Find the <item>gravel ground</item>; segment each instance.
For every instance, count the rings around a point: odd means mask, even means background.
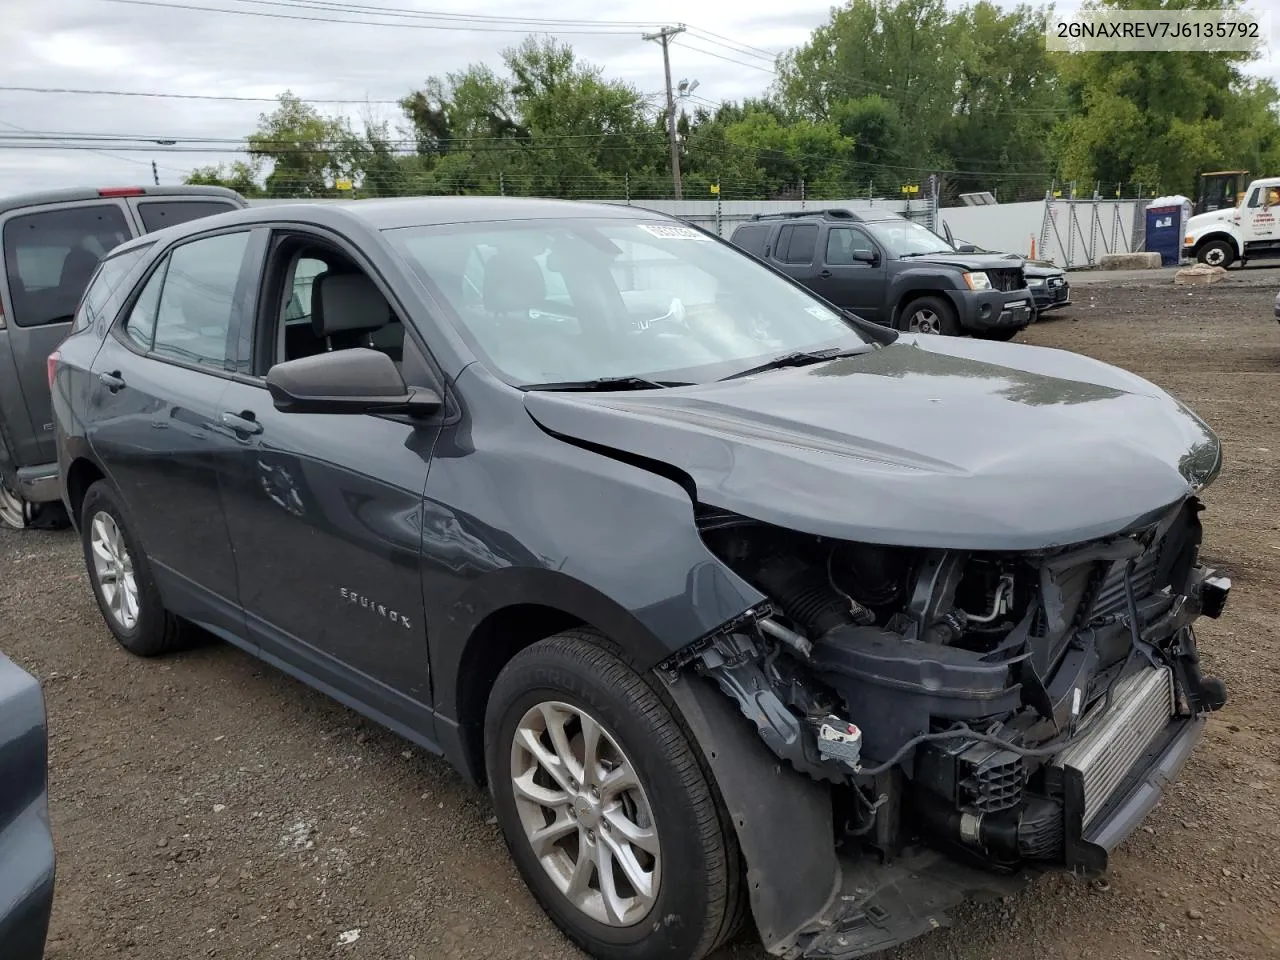
[[[51,810],[59,857],[57,896],[46,955],[54,960],[137,958],[494,958],[577,957],[525,892],[501,844],[486,797],[466,789],[445,764],[230,647],[216,644],[157,662],[128,657],[109,637],[91,597],[74,535],[0,531],[0,648],[43,680],[51,726]],[[962,909],[953,925],[889,954],[897,960],[1102,957],[1280,958],[1280,710],[1280,597],[1280,327],[1271,315],[1280,273],[1247,270],[1206,288],[1175,288],[1166,277],[1096,279],[1077,285],[1074,306],[1027,331],[1020,340],[1083,352],[1128,368],[1175,392],[1205,417],[1224,437],[1226,467],[1207,497],[1205,552],[1231,571],[1236,587],[1225,616],[1201,629],[1204,660],[1230,684],[1231,703],[1210,721],[1208,737],[1164,802],[1119,853],[1106,884],[1051,876],[1010,900]],[[747,935],[716,960],[762,960],[766,955]]]

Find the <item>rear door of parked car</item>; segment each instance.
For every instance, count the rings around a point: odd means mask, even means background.
[[[45,359],[67,335],[80,298],[102,255],[135,235],[134,227],[126,207],[120,199],[104,198],[97,202],[79,202],[19,209],[0,219],[0,244],[3,248],[4,278],[8,293],[3,320],[9,350],[0,351],[0,363],[13,365],[7,370],[0,369],[0,390],[4,391],[3,410],[10,412],[26,409],[30,430],[15,429],[10,433],[17,448],[12,452],[19,465],[52,462],[56,455]]]
[[[807,286],[811,286],[819,270],[815,265],[819,234],[819,226],[815,223],[782,224],[769,252],[770,261],[788,275]]]
[[[140,280],[93,363],[87,416],[89,444],[133,511],[132,525],[157,574],[167,605],[175,614],[243,634],[235,561],[222,510],[218,473],[242,448],[236,431],[219,416],[234,366],[236,325],[257,284],[248,253],[257,234],[245,226],[186,239],[166,252]]]

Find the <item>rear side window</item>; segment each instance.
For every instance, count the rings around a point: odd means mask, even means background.
[[[10,218],[3,228],[3,261],[13,306],[13,320],[18,326],[29,327],[70,321],[100,258],[131,236],[123,211],[117,204],[87,204],[82,206],[24,214]]]
[[[155,314],[151,351],[154,355],[208,367],[223,368],[228,358],[228,344],[235,292],[249,237],[248,231],[199,239],[179,247],[171,254]]]
[[[781,249],[782,245],[780,240],[780,259],[787,263],[800,264],[812,264],[817,240],[818,230],[817,225],[805,224],[788,228],[791,232],[790,239],[785,249]]]
[[[144,229],[148,233],[201,218],[238,209],[235,205],[223,200],[158,200],[156,201],[139,201],[137,207]]]
[[[737,246],[747,252],[759,257],[763,257],[769,233],[769,226],[742,226],[732,235],[732,242]]]
[[[150,247],[144,246],[108,258],[100,263],[87,288],[76,316],[72,332],[82,330],[101,319],[111,323],[127,295],[129,289],[124,282]]]

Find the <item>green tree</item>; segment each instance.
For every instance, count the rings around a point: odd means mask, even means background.
[[[1242,68],[1257,55],[1240,52],[1095,52],[1059,54],[1060,69],[1070,114],[1060,125],[1057,138],[1063,176],[1074,181],[1139,182],[1163,193],[1178,192],[1194,196],[1197,172],[1215,167],[1244,165],[1256,171],[1269,172],[1280,158],[1280,120],[1276,117],[1277,89],[1271,82],[1247,78]],[[1136,3],[1101,0],[1089,8],[1218,9],[1221,0],[1146,0]]]
[[[336,196],[336,180],[343,177],[354,178],[359,174],[359,161],[367,149],[344,118],[323,116],[312,106],[287,91],[278,97],[279,105],[273,113],[260,115],[258,130],[247,138],[248,150],[251,156],[271,163],[271,170],[264,181],[267,196],[307,198]]]
[[[219,164],[194,169],[184,177],[184,183],[191,185],[219,186],[232,189],[247,197],[259,197],[263,195],[263,187],[257,182],[260,175],[260,164],[255,158],[248,161],[234,161],[227,165]]]

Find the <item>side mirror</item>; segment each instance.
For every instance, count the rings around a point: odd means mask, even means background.
[[[866,250],[854,250],[852,253],[852,258],[854,262],[862,262],[875,266],[879,261],[879,255],[876,251]]]
[[[441,409],[442,400],[434,391],[408,387],[395,364],[386,354],[367,348],[354,348],[305,357],[277,364],[268,371],[266,383],[277,410],[289,413],[385,414],[429,415]]]

